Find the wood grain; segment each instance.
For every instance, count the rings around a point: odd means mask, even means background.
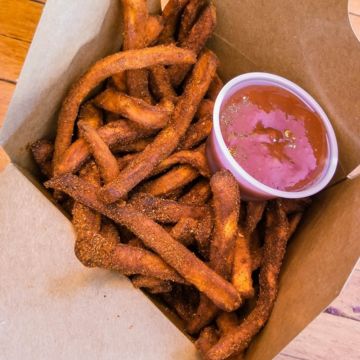
[[[326,313],[354,320],[360,322],[360,269],[356,268],[350,278],[348,282],[345,286],[341,294],[325,311]],[[360,343],[360,337],[359,340]],[[360,359],[360,353],[359,356]]]
[[[43,8],[43,4],[27,0],[13,0],[9,1],[2,1],[2,5],[0,8],[0,19],[1,29],[0,31],[1,35],[24,41],[30,43],[31,41]]]
[[[11,81],[17,81],[17,80],[29,46],[29,43],[23,41],[0,35],[0,78]]]
[[[13,92],[15,88],[15,84],[0,80],[0,128],[2,125],[2,123],[6,113],[8,105],[10,101]]]
[[[307,328],[286,347],[282,352],[282,356],[290,355],[293,359],[309,359],[313,360],[322,359],[339,359],[354,360],[360,358],[359,348],[360,330],[360,322],[333,315],[323,313],[307,326]],[[275,360],[285,359],[277,356]]]

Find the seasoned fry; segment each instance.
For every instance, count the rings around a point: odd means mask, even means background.
[[[40,139],[33,143],[30,147],[33,157],[36,163],[40,169],[42,173],[46,178],[50,178],[52,175],[52,167],[51,160],[53,155],[54,147],[53,143],[51,141],[44,139]]]
[[[160,162],[171,154],[176,148],[181,138],[185,133],[191,121],[202,98],[206,92],[211,81],[215,73],[218,61],[215,55],[209,51],[205,51],[196,64],[190,79],[186,86],[183,94],[179,99],[174,110],[171,121],[168,126],[157,135],[153,143],[148,146],[140,155],[123,170],[118,178],[111,183],[104,186],[99,193],[99,197],[104,201],[108,203],[114,202],[124,196],[135,186],[142,180],[147,177]]]
[[[217,73],[216,74],[211,84],[207,93],[207,97],[211,100],[215,102],[216,99],[223,86],[223,82]]]
[[[88,247],[89,239],[95,234],[100,232],[101,222],[101,214],[85,205],[75,201],[72,210],[72,223],[75,229],[77,236],[74,249],[76,255],[80,262],[81,262],[86,266],[94,266],[94,265],[91,259],[92,254]],[[80,172],[80,176],[81,178],[97,187],[100,187],[100,177],[98,169],[95,163],[91,161],[82,168]]]
[[[195,345],[199,352],[204,356],[210,348],[216,344],[219,338],[215,328],[212,326],[208,326],[201,331],[199,338],[195,341]]]
[[[100,234],[105,238],[110,241],[115,245],[119,244],[120,242],[120,238],[119,233],[116,227],[112,222],[108,221],[107,221],[102,224]]]
[[[284,211],[289,215],[296,212],[303,212],[311,203],[311,198],[302,198],[300,199],[279,199],[279,202]]]
[[[184,9],[181,18],[178,35],[178,41],[181,42],[185,40],[198,17],[200,13],[207,3],[207,0],[190,0],[189,2]]]
[[[189,150],[185,150],[177,152],[162,161],[154,170],[150,175],[155,175],[163,172],[169,168],[177,164],[187,164],[198,170],[200,174],[206,177],[210,177],[211,174],[205,154],[205,146],[203,145],[193,151]]]
[[[77,176],[71,174],[67,174],[48,181],[44,184],[48,188],[52,188],[64,192],[85,205],[90,207],[106,216],[116,222],[128,228],[131,232],[142,240],[144,244],[162,257],[165,262],[176,270],[187,281],[192,284],[207,296],[221,309],[227,311],[233,311],[239,307],[241,300],[237,292],[234,287],[206,265],[184,246],[170,236],[163,228],[141,213],[133,209],[131,206],[118,204],[106,205],[98,200],[96,194],[96,187],[83,181]],[[127,254],[126,260],[137,266],[139,262],[133,255]],[[101,261],[105,254],[109,259],[109,254],[101,248],[99,257]],[[142,250],[137,248],[128,246],[128,248]],[[146,273],[145,275],[158,276]],[[110,263],[114,263],[113,259]]]
[[[98,129],[98,133],[101,139],[110,147],[116,144],[122,143],[122,144],[130,142],[142,137],[147,137],[152,134],[155,130],[144,130],[130,124],[124,120],[119,120],[107,124]],[[77,171],[86,161],[90,155],[90,150],[85,140],[81,138],[77,140],[68,148],[58,166],[58,172],[60,175],[65,173]]]
[[[302,218],[303,214],[302,212],[300,212],[293,214],[289,219],[289,237],[290,239],[296,230]]]
[[[180,47],[186,49],[190,49],[197,54],[202,50],[206,42],[213,32],[216,24],[216,11],[214,5],[210,4],[204,10],[195,24],[190,31],[189,36],[180,43]],[[181,63],[181,65],[171,65],[168,70],[172,85],[176,88],[182,83],[185,77],[191,68],[192,67]]]
[[[142,0],[123,0],[124,8],[124,50],[139,49],[150,45],[156,41],[163,28],[161,17],[157,16],[152,16],[148,14],[146,1]],[[152,103],[152,97],[149,90],[148,83],[149,72],[145,69],[139,69],[137,70],[130,70],[126,71],[126,88],[129,92],[130,95],[144,100],[148,103]]]
[[[113,154],[111,152],[109,148],[101,138],[98,134],[96,130],[89,125],[81,121],[78,124],[79,128],[82,132],[82,135],[88,144],[91,152],[99,168],[101,176],[105,183],[107,183],[111,181],[118,176],[120,172],[117,161]]]
[[[210,135],[212,127],[212,115],[210,116],[202,117],[195,123],[191,125],[185,135],[184,139],[179,148],[184,150],[192,148],[196,146],[204,140]]]
[[[251,255],[249,247],[249,240],[247,236],[240,229],[236,239],[234,254],[233,268],[232,279],[232,283],[238,291],[242,298],[246,299],[250,298],[254,296],[254,291],[252,281],[252,269],[253,271]]]
[[[121,93],[109,88],[104,91],[95,98],[94,101],[96,105],[106,110],[120,115],[130,120],[139,126],[152,129],[162,129],[168,122],[170,114],[168,110],[164,107],[159,105],[155,106],[150,105],[146,102],[140,99],[128,96],[123,93]]]
[[[132,278],[131,281],[135,288],[145,288],[148,292],[153,294],[166,293],[170,292],[172,290],[172,286],[170,282],[158,279],[153,277],[141,275],[137,275]]]
[[[217,316],[216,320],[216,324],[222,335],[227,333],[235,328],[239,325],[239,320],[235,312],[227,313],[229,312],[222,312]]]
[[[117,161],[119,169],[121,170],[126,167],[129,163],[135,159],[138,154],[134,153],[132,154],[128,154],[124,156],[120,157],[117,158]]]
[[[261,219],[266,206],[266,201],[249,201],[247,204],[247,209],[244,232],[249,236],[255,229],[258,223]]]
[[[165,44],[170,43],[175,41],[175,34],[177,25],[179,21],[180,17],[182,11],[189,1],[190,0],[169,0],[164,9],[163,10],[162,15],[164,23],[164,27],[162,32],[159,37],[159,43]]]
[[[180,318],[186,322],[190,319],[194,311],[194,303],[192,298],[186,294],[182,290],[177,287],[170,293],[166,293],[161,296],[164,301],[175,311]]]
[[[157,65],[150,68],[150,85],[152,92],[159,101],[164,98],[169,100],[173,103],[176,103],[177,95],[173,88],[167,71],[163,65]]]
[[[117,153],[135,153],[143,151],[147,145],[149,145],[154,139],[153,137],[150,137],[146,138],[141,138],[137,140],[125,144],[121,143],[116,144],[112,146],[111,147],[112,152]]]
[[[140,49],[145,47],[145,38],[144,25],[147,23],[148,17],[147,5],[146,0],[122,0],[123,8],[124,38],[123,45],[123,49],[126,50]],[[148,71],[145,69],[139,69],[137,70],[128,70],[126,73],[126,82],[128,91],[130,95],[144,100],[149,103],[153,102],[148,87]]]
[[[163,196],[173,192],[174,191],[185,186],[194,180],[199,176],[199,172],[191,166],[185,165],[179,165],[181,166],[175,167],[160,177],[145,184],[141,187],[141,191],[144,192],[149,193],[155,196]]]
[[[148,19],[145,25],[145,29],[144,33],[145,39],[145,45],[144,47],[152,45],[158,41],[159,36],[161,33],[164,27],[163,20],[161,16],[149,15]]]
[[[188,246],[192,244],[194,240],[194,237],[198,227],[198,221],[190,217],[184,217],[180,218],[176,225],[172,228],[170,232],[169,232],[172,237],[183,244],[183,245]]]
[[[258,232],[256,228],[251,234],[250,237],[250,255],[251,259],[252,271],[254,271],[260,267],[262,262],[263,254],[263,248],[260,243],[259,233]]]
[[[187,193],[179,199],[179,202],[184,204],[191,205],[201,205],[205,204],[210,197],[211,195],[211,190],[208,181],[205,180],[201,180],[191,188],[188,193]]]
[[[120,92],[127,93],[126,76],[126,72],[124,71],[118,73],[113,75],[109,80],[109,82],[110,86],[114,87],[116,90]]]
[[[209,116],[212,117],[213,113],[214,103],[214,101],[207,99],[203,99],[200,104],[196,113],[195,116],[197,119],[201,119],[201,118]]]
[[[142,99],[144,101],[149,104],[153,104],[153,99],[148,86],[149,78],[149,73],[147,69],[139,69],[137,70],[129,70],[126,72],[127,78],[127,85],[128,93],[132,96],[136,98]]]
[[[224,170],[214,174],[210,181],[211,189],[213,193],[213,205],[215,217],[215,224],[213,236],[210,246],[210,267],[215,271],[226,279],[230,279],[231,275],[234,258],[234,251],[238,229],[239,208],[240,204],[240,193],[238,184],[236,180],[229,171]],[[186,328],[191,334],[196,333],[212,321],[219,309],[205,296],[201,296],[200,303],[197,312]]]
[[[153,196],[149,194],[141,193],[137,193],[132,197],[130,201],[130,205],[150,218],[158,222],[165,223],[176,223],[183,217],[189,217],[195,219],[199,219],[205,216],[205,215],[209,210],[207,206],[193,206],[182,204],[172,200],[163,199]]]
[[[64,153],[70,145],[74,127],[74,123],[81,103],[90,90],[91,90],[102,81],[112,75],[128,69],[137,69],[151,66],[159,64],[184,63],[195,63],[195,54],[187,49],[180,49],[171,45],[164,46],[160,45],[150,48],[125,51],[110,55],[96,62],[71,88],[65,99],[61,108],[58,120],[57,137],[56,135],[53,165],[55,174],[59,174],[58,165]]]
[[[226,359],[231,355],[237,352],[241,352],[247,348],[251,340],[260,330],[264,326],[268,319],[272,310],[276,297],[278,285],[278,277],[285,252],[286,245],[289,235],[289,227],[285,212],[281,208],[277,201],[274,208],[268,211],[266,215],[266,229],[264,254],[264,258],[259,277],[260,285],[259,297],[255,307],[239,326],[223,336],[220,339],[207,353],[205,358],[209,360],[219,360]]]

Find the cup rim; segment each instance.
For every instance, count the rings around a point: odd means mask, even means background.
[[[287,79],[274,74],[262,72],[252,72],[239,75],[227,82],[220,91],[215,101],[213,115],[213,124],[214,134],[220,149],[231,166],[233,171],[250,184],[255,187],[264,194],[276,197],[288,198],[293,199],[307,197],[315,194],[322,190],[331,180],[336,170],[338,161],[338,148],[335,133],[329,119],[322,108],[312,96],[298,85]],[[262,183],[244,170],[233,157],[226,145],[221,132],[220,125],[220,109],[226,95],[232,88],[242,83],[256,80],[265,81],[277,86],[284,88],[292,93],[303,101],[319,115],[322,120],[326,130],[329,150],[327,167],[322,176],[318,181],[304,189],[299,191],[285,191],[272,188]]]

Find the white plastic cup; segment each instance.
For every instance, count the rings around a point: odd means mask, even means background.
[[[334,131],[330,122],[326,114],[314,98],[303,89],[294,83],[282,77],[273,74],[256,72],[258,73],[247,73],[236,77],[229,81],[222,89],[218,95],[215,102],[213,114],[213,126],[211,134],[208,139],[206,147],[207,160],[213,173],[221,169],[228,169],[234,176],[240,184],[241,193],[241,197],[246,200],[267,200],[280,197],[292,199],[308,197],[317,193],[323,189],[331,180],[336,170],[338,161],[338,147]],[[326,132],[328,148],[328,157],[322,173],[317,180],[304,189],[297,191],[281,191],[270,187],[257,180],[243,169],[232,156],[224,141],[220,127],[220,112],[223,102],[240,89],[250,85],[270,85],[280,87],[294,94],[301,100],[311,109],[319,115],[323,122]]]

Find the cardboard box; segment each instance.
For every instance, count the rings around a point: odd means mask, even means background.
[[[173,325],[143,293],[134,289],[127,279],[117,274],[83,267],[73,255],[74,232],[68,219],[50,201],[36,178],[36,171],[26,146],[36,139],[53,134],[59,106],[70,85],[92,62],[119,49],[121,36],[119,0],[92,1],[84,0],[70,1],[48,0],[24,66],[0,136],[0,220],[1,251],[0,256],[0,353],[3,359],[77,358],[98,359],[197,359],[197,354],[190,340]],[[247,359],[271,359],[338,295],[360,254],[360,244],[356,230],[360,214],[360,179],[347,180],[345,176],[360,163],[360,103],[358,99],[360,91],[360,44],[351,30],[347,13],[347,0],[262,1],[258,0],[230,1],[216,1],[218,12],[218,28],[209,45],[218,55],[221,61],[220,72],[226,80],[240,73],[257,70],[279,74],[301,85],[319,101],[331,119],[338,137],[341,162],[340,181],[317,196],[298,232],[290,243],[281,274],[279,295],[269,322],[250,348]],[[160,3],[151,1],[152,10],[157,11]]]

